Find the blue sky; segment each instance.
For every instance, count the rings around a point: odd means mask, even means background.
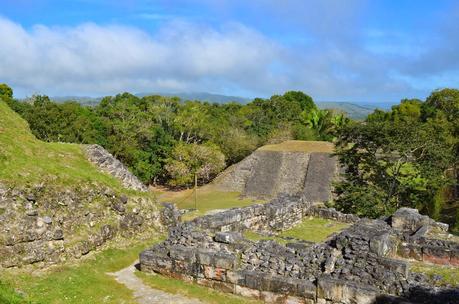
[[[1,0],[0,13],[0,81],[11,85],[19,97],[35,94],[97,96],[115,94],[123,91],[138,92],[196,92],[201,91],[249,97],[260,96],[264,97],[290,90],[301,90],[320,100],[379,102],[396,102],[405,97],[425,98],[433,89],[459,86],[459,2],[444,0],[281,0],[197,0],[159,1],[137,0],[73,0]]]

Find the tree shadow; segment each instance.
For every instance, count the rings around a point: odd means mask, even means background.
[[[398,297],[390,296],[379,296],[373,304],[459,304],[459,288],[438,289],[431,289],[420,287],[413,287],[407,293],[402,295]]]

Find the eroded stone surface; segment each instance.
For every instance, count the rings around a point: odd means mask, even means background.
[[[417,287],[433,287],[426,277],[417,274],[413,276],[410,272],[407,262],[394,258],[400,250],[400,244],[414,245],[418,242],[431,245],[438,241],[439,252],[433,250],[430,255],[438,258],[445,257],[451,263],[451,252],[459,252],[454,244],[441,248],[446,241],[432,240],[422,237],[411,238],[416,232],[417,225],[391,225],[392,221],[361,219],[332,210],[312,206],[309,202],[297,197],[282,196],[265,205],[257,205],[229,210],[213,215],[208,215],[179,225],[170,229],[168,240],[156,245],[140,254],[140,262],[142,270],[183,278],[211,287],[220,286],[223,290],[257,298],[268,302],[285,303],[289,301],[304,303],[374,303],[384,295],[404,296]],[[268,240],[255,242],[233,236],[246,229],[262,231],[280,231],[291,227],[308,215],[322,215],[328,218],[339,219],[355,224],[320,244],[291,243],[286,246]],[[430,220],[422,223],[431,227],[443,226]],[[425,256],[426,247],[422,247],[420,255]],[[403,212],[399,212],[399,220],[402,221]],[[411,221],[410,215],[406,221]]]
[[[131,189],[139,191],[148,191],[147,187],[134,175],[118,160],[106,150],[102,147],[98,145],[94,144],[95,145],[88,145],[84,146],[85,151],[87,156],[89,160],[99,167],[103,171],[110,174],[115,177],[119,179],[125,187]]]

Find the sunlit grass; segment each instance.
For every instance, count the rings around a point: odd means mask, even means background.
[[[234,208],[235,207],[241,207],[251,205],[257,203],[261,203],[262,201],[245,198],[241,198],[239,192],[227,192],[219,191],[212,185],[208,185],[203,187],[198,188],[196,204],[193,189],[189,189],[180,191],[162,191],[156,190],[155,193],[159,201],[164,202],[171,202],[176,204],[178,208],[185,209],[192,209],[196,208],[196,211],[190,212],[184,215],[184,220],[189,220],[196,217],[201,216],[213,210]]]
[[[438,285],[447,285],[449,284],[453,286],[459,286],[459,267],[455,267],[448,265],[443,266],[441,265],[435,265],[427,263],[419,262],[410,262],[410,270],[413,272],[423,273],[427,275],[432,278],[437,275],[442,277],[438,282]]]
[[[86,258],[73,265],[55,266],[46,271],[20,270],[9,270],[3,271],[0,275],[0,280],[6,282],[18,290],[25,295],[25,300],[35,303],[51,304],[108,303],[116,303],[133,304],[137,303],[132,296],[132,292],[123,285],[117,282],[113,276],[108,275],[108,273],[117,271],[130,265],[138,258],[138,254],[143,250],[154,243],[159,241],[159,237],[148,242],[135,243],[131,242],[130,246],[124,245],[125,249],[111,248]]]
[[[227,293],[220,292],[214,289],[202,286],[195,283],[190,283],[156,274],[148,274],[140,272],[136,272],[137,276],[142,279],[144,283],[153,288],[165,291],[166,292],[174,294],[179,294],[188,297],[198,299],[205,303],[214,304],[226,304],[263,303],[260,301],[246,298]]]
[[[7,106],[7,104],[0,99],[0,181],[11,185],[40,183],[47,181],[51,182],[55,185],[60,185],[65,186],[95,183],[108,186],[115,190],[123,188],[120,182],[115,178],[98,170],[94,165],[89,162],[85,156],[81,145],[62,143],[46,143],[35,138],[30,131],[27,122]]]
[[[327,239],[332,234],[341,231],[349,226],[349,224],[344,223],[327,219],[310,217],[304,219],[301,223],[287,230],[281,232],[275,236],[265,236],[252,231],[247,231],[243,234],[248,239],[256,241],[261,240],[274,240],[279,243],[283,244],[286,243],[288,238],[292,238],[312,242],[321,242]]]

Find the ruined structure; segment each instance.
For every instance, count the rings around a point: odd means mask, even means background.
[[[215,179],[214,183],[220,190],[239,192],[244,196],[259,198],[273,198],[282,193],[287,193],[291,195],[303,196],[307,200],[311,202],[327,202],[331,197],[331,183],[338,171],[338,164],[336,158],[332,156],[330,152],[286,151],[276,151],[260,148],[240,162],[230,167]],[[332,150],[332,144],[328,143],[320,143],[326,146],[327,150]],[[306,145],[310,142],[301,142]]]
[[[159,220],[160,216],[159,209],[155,201],[147,197],[118,194],[106,187],[87,186],[63,189],[49,185],[39,185],[27,187],[21,186],[10,187],[0,184],[0,231],[0,267],[13,267],[37,263],[44,265],[57,263],[69,259],[78,258],[96,249],[117,236],[130,238],[142,231],[154,231],[160,227]]]
[[[146,192],[149,189],[134,175],[117,159],[100,145],[94,144],[92,145],[87,145],[83,146],[84,149],[89,160],[97,166],[103,171],[115,177],[120,180],[124,187],[129,189]]]
[[[266,204],[233,209],[180,224],[170,229],[168,240],[140,253],[140,266],[142,271],[155,272],[218,289],[227,292],[264,300],[269,303],[445,303],[458,303],[459,290],[439,290],[434,294],[427,292],[431,287],[431,282],[423,275],[410,272],[408,263],[398,257],[413,257],[419,260],[438,262],[443,264],[458,265],[459,243],[431,238],[432,233],[446,233],[447,225],[435,222],[411,209],[400,209],[392,217],[382,220],[360,219],[356,216],[343,214],[335,210],[313,206],[310,202],[300,197],[281,196]],[[271,240],[254,242],[244,238],[241,233],[247,229],[265,232],[277,232],[291,227],[310,215],[333,219],[354,224],[347,229],[328,238],[325,242],[317,244],[294,240],[284,246]],[[409,302],[414,296],[420,296],[424,302]]]

